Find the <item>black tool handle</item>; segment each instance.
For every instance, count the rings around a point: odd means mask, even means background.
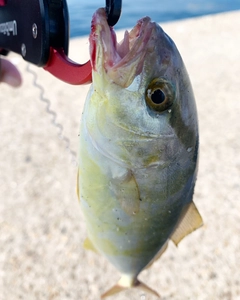
[[[50,51],[50,47],[57,48],[63,48],[66,55],[68,54],[69,32],[69,23],[68,10],[66,0],[0,0],[0,54],[4,54],[7,51],[12,51],[22,55],[24,59],[38,66],[44,66],[48,62]]]

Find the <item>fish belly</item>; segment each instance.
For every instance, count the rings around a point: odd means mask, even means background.
[[[132,169],[125,165],[115,161],[104,155],[104,152],[98,149],[82,126],[80,137],[79,179],[80,199],[82,209],[87,223],[88,237],[98,251],[102,254],[123,274],[137,275],[155,256],[170,237],[177,223],[183,208],[187,203],[191,202],[195,177],[194,166],[178,170],[177,165],[173,164],[163,169],[159,166],[152,168]]]

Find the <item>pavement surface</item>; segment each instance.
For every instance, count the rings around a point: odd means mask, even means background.
[[[8,57],[16,64],[22,73],[24,81],[21,88],[13,89],[1,83],[0,110],[0,283],[0,300],[16,300],[20,299],[37,300],[96,300],[108,288],[118,280],[119,274],[103,257],[84,250],[82,244],[86,235],[86,229],[75,192],[77,170],[73,153],[66,149],[66,140],[58,138],[59,127],[52,125],[52,115],[46,112],[46,104],[40,100],[38,88],[33,85],[33,75],[26,70],[26,63],[19,57],[13,54]],[[162,257],[149,269],[141,273],[140,279],[158,291],[164,300],[183,300],[187,299],[202,300],[217,299],[240,300],[240,92],[240,11],[234,12],[162,24],[163,28],[173,39],[177,45],[184,60],[191,78],[199,112],[200,136],[200,158],[199,173],[194,200],[204,220],[204,226],[184,239],[177,248],[171,243]],[[84,100],[89,86],[71,86],[61,82],[43,70],[31,65],[38,78],[38,83],[44,87],[45,93],[44,99],[51,100],[51,107],[57,114],[57,123],[63,124],[65,137],[69,138],[71,150],[77,153],[79,123]],[[88,57],[88,43],[87,38],[71,40],[70,57],[83,63]],[[109,299],[122,300],[150,300],[156,298],[133,288]]]

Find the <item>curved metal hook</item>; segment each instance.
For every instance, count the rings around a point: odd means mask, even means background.
[[[106,0],[106,7],[107,19],[109,26],[114,26],[118,21],[120,17],[121,13],[122,4],[122,0]]]

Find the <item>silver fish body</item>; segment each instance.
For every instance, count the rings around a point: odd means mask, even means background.
[[[79,156],[79,191],[80,201],[87,225],[89,243],[109,260],[122,275],[120,283],[103,296],[107,296],[125,288],[138,285],[148,288],[137,280],[138,274],[162,253],[170,238],[177,244],[185,235],[202,225],[202,220],[192,200],[197,172],[198,150],[198,126],[196,106],[190,81],[182,59],[174,43],[161,28],[147,17],[140,20],[130,33],[126,32],[122,44],[117,44],[113,30],[108,26],[104,10],[99,8],[93,18],[90,40],[93,71],[93,83],[87,98],[81,122]]]

